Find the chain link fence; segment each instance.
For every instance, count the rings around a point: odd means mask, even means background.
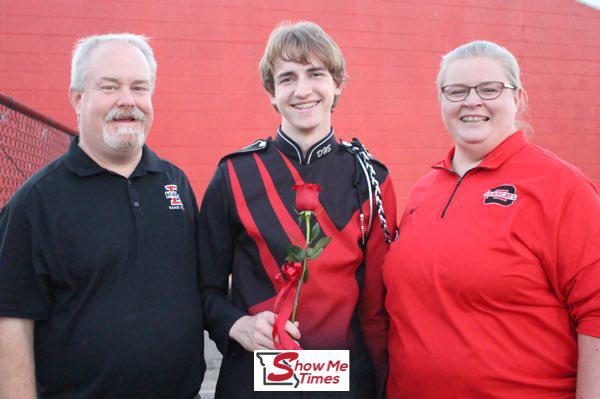
[[[50,119],[4,95],[0,93],[0,208],[6,204],[14,192],[36,171],[65,152],[72,136],[77,134],[77,132]]]

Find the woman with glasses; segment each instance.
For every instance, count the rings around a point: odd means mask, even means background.
[[[596,188],[579,170],[551,153],[528,142],[520,116],[527,100],[521,85],[519,65],[510,51],[491,42],[478,41],[463,45],[443,56],[437,82],[443,122],[455,142],[451,152],[415,184],[401,221],[399,239],[388,254],[383,272],[387,291],[386,305],[391,321],[389,335],[390,367],[388,398],[432,399],[447,398],[574,398],[577,390],[577,398],[600,398],[600,202]]]

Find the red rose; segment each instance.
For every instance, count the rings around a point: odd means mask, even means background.
[[[319,207],[318,194],[320,190],[320,186],[317,184],[299,184],[292,187],[295,192],[296,190],[296,200],[295,204],[297,212],[302,212],[307,211],[316,212],[318,207]]]

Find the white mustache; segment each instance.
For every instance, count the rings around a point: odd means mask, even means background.
[[[114,109],[110,111],[105,117],[105,122],[108,123],[115,120],[126,118],[133,118],[134,120],[144,122],[146,119],[146,115],[140,110],[136,108],[130,110]]]

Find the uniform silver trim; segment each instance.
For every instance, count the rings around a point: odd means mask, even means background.
[[[307,159],[307,164],[310,164],[311,157],[315,150],[319,149],[318,148],[332,137],[334,133],[332,129],[329,135],[322,139],[320,143],[319,143],[311,150]]]
[[[296,146],[281,133],[281,131],[278,131],[278,135],[290,145],[295,149],[298,156],[298,159],[299,163],[302,163],[302,159],[301,155]]]
[[[373,207],[373,194],[371,177],[367,170],[363,160],[359,156],[358,159],[359,163],[362,169],[367,180],[369,197],[369,221],[367,231],[365,236],[368,237],[373,223],[373,214],[374,216]]]

